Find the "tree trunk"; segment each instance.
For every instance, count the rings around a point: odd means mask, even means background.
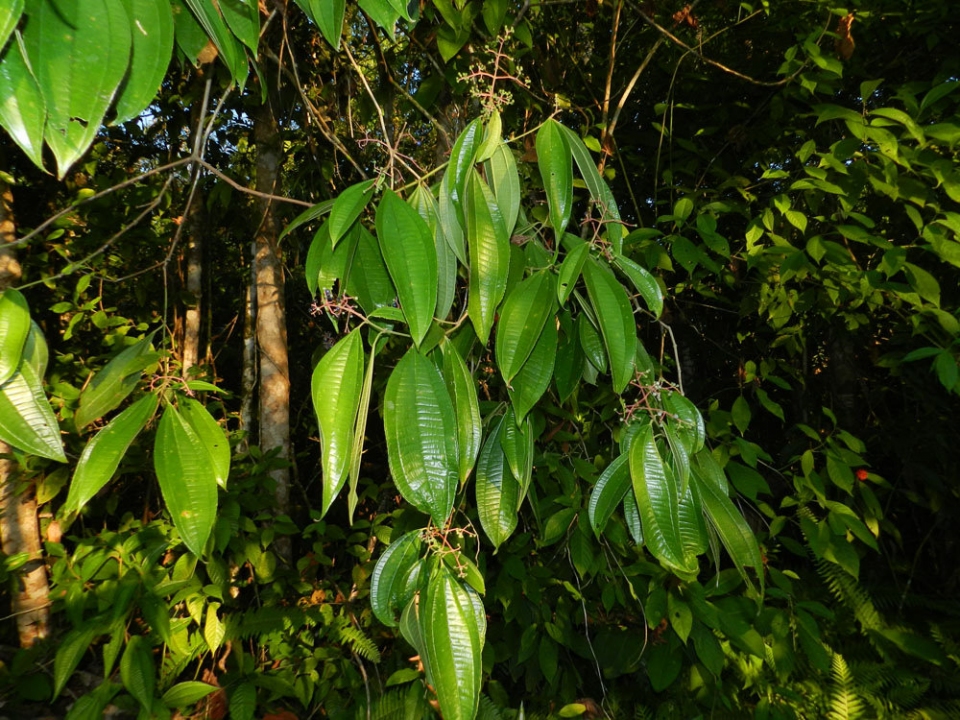
[[[257,378],[257,349],[256,345],[257,301],[257,279],[255,259],[257,251],[257,242],[252,242],[250,255],[251,261],[249,280],[246,284],[246,291],[243,330],[243,342],[241,394],[240,427],[246,434],[241,446],[245,450],[257,440],[252,435],[254,428],[254,396]]]
[[[279,514],[289,514],[289,461],[290,455],[289,414],[290,386],[282,267],[279,255],[277,225],[271,201],[264,199],[257,202],[260,221],[256,236],[255,266],[257,298],[256,328],[260,360],[259,367],[260,374],[259,443],[264,452],[279,449],[278,458],[285,465],[270,472],[276,484],[276,509]],[[279,131],[272,109],[267,101],[254,114],[254,137],[257,147],[256,188],[259,192],[273,194],[277,192],[282,153]],[[281,552],[288,549],[280,545]]]
[[[8,556],[23,554],[29,559],[15,575],[15,586],[11,591],[11,612],[16,618],[21,647],[31,647],[37,640],[47,637],[49,629],[49,586],[42,554],[36,500],[32,482],[19,487],[19,473],[10,448],[6,443],[0,442],[0,534],[3,552]],[[10,188],[0,180],[0,291],[15,284],[20,280],[21,269],[14,252],[8,245],[15,240],[15,225],[12,211],[13,197]]]

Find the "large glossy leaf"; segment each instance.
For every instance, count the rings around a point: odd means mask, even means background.
[[[716,481],[705,476],[699,463],[695,463],[692,477],[701,498],[704,512],[707,520],[715,531],[747,585],[753,588],[753,583],[745,568],[750,567],[757,571],[762,593],[764,582],[762,559],[756,538],[743,516],[726,493],[718,487]]]
[[[694,483],[688,482],[681,490],[680,500],[678,509],[681,540],[684,551],[684,557],[691,558],[701,555],[707,551],[708,547],[707,531],[704,520],[703,507],[700,492]]]
[[[582,242],[572,250],[567,253],[560,267],[557,288],[557,296],[560,304],[565,305],[570,295],[573,291],[580,276],[584,265],[589,256],[590,243]]]
[[[518,218],[520,203],[520,182],[516,164],[513,153],[505,142],[500,142],[489,159],[486,163],[487,175],[490,185],[501,211],[506,232],[509,238],[512,234]]]
[[[553,119],[548,119],[537,133],[536,142],[539,169],[547,196],[550,218],[558,243],[570,219],[573,202],[573,183],[571,150],[562,126]]]
[[[131,31],[126,12],[121,4],[107,0],[78,0],[56,3],[49,0],[39,0],[30,7],[30,22],[25,26],[23,38],[26,50],[46,103],[47,119],[45,138],[57,161],[58,175],[62,179],[67,171],[90,147],[128,67],[131,47]]]
[[[686,436],[690,454],[698,452],[704,447],[706,432],[704,421],[702,415],[693,403],[679,392],[672,391],[661,395],[661,402],[664,409],[671,415],[675,417],[683,435]]]
[[[216,47],[221,58],[229,70],[234,80],[242,92],[248,75],[248,62],[243,46],[228,27],[217,7],[214,0],[184,0]]]
[[[459,476],[461,485],[465,483],[473,470],[480,447],[482,435],[482,424],[475,381],[455,345],[451,342],[443,342],[441,346],[443,361],[443,375],[449,392],[452,398],[456,415],[459,458]]]
[[[336,199],[330,212],[329,225],[329,232],[331,240],[334,246],[358,218],[373,196],[373,185],[376,180],[370,179],[353,185],[342,192]]]
[[[65,512],[77,512],[104,487],[113,476],[127,450],[155,413],[159,400],[156,394],[148,394],[115,417],[90,440],[86,444],[79,460],[70,485],[67,499],[64,506]]]
[[[615,392],[621,393],[634,376],[635,358],[637,342],[636,331],[632,310],[627,293],[608,268],[591,258],[583,266],[583,273],[591,303],[596,314],[607,352]]]
[[[512,406],[507,408],[503,422],[501,434],[501,444],[511,473],[518,483],[520,490],[517,500],[517,511],[527,493],[532,477],[534,446],[534,433],[530,416],[521,424],[517,423],[515,413]]]
[[[390,544],[376,564],[370,580],[370,601],[373,612],[380,621],[389,627],[395,627],[397,623],[397,612],[402,610],[412,599],[417,586],[417,578],[411,576],[418,574],[421,562],[422,542],[421,530],[416,530],[405,534]]]
[[[217,4],[224,19],[232,32],[250,51],[252,57],[256,57],[258,48],[260,31],[259,4],[258,0],[217,0]]]
[[[323,496],[321,513],[325,514],[346,482],[353,450],[355,425],[362,388],[364,368],[364,353],[359,327],[337,343],[321,359],[313,371],[311,386],[312,399],[320,430],[323,474]]]
[[[23,295],[14,288],[8,288],[0,294],[0,385],[6,382],[16,372],[21,360],[27,338],[31,328],[31,321],[29,307]]]
[[[395,482],[403,497],[420,510],[429,514],[436,525],[443,527],[451,512],[458,482],[458,449],[456,416],[451,398],[436,367],[414,348],[404,355],[391,374],[386,390],[384,402],[384,424],[389,465]]]
[[[216,521],[218,494],[216,475],[210,461],[210,455],[200,438],[172,404],[164,410],[159,422],[154,447],[154,465],[163,498],[172,520],[184,543],[195,556],[203,557],[204,547]]]
[[[648,308],[655,317],[659,317],[662,312],[663,302],[662,291],[657,281],[651,273],[641,266],[623,255],[614,255],[614,264],[626,275],[643,298]]]
[[[554,372],[554,380],[559,399],[564,404],[580,384],[585,362],[584,354],[581,347],[577,325],[572,322],[567,311],[562,311],[559,316],[562,327],[564,331],[559,341]]]
[[[22,355],[22,362],[29,364],[33,369],[35,374],[38,378],[42,378],[46,375],[46,371],[49,359],[49,349],[45,338],[43,332],[36,322],[31,320],[31,326],[24,345]]]
[[[0,54],[0,124],[36,166],[43,168],[43,137],[46,120],[46,103],[36,78],[30,69],[21,43],[14,39],[5,54]]]
[[[410,198],[410,202],[427,224],[434,238],[434,246],[437,254],[438,272],[436,318],[445,319],[449,314],[454,302],[457,290],[457,258],[451,245],[447,239],[440,218],[438,205],[431,193],[423,185],[419,185]]]
[[[473,170],[479,148],[482,142],[483,132],[483,126],[480,118],[474,118],[460,134],[454,144],[443,180],[443,185],[454,202],[463,203],[464,194],[467,181]]]
[[[373,341],[369,360],[364,378],[357,409],[349,467],[348,512],[349,523],[353,523],[354,513],[359,500],[357,489],[358,489],[370,402],[374,380],[375,358],[381,346],[382,335],[377,335]]]
[[[132,40],[132,49],[129,68],[115,104],[116,116],[112,123],[118,124],[138,116],[154,100],[171,59],[174,40],[174,24],[169,0],[122,0],[130,20]]]
[[[472,170],[466,183],[464,208],[469,248],[469,283],[468,312],[478,337],[483,345],[487,343],[499,305],[505,292],[510,263],[510,242],[499,206],[488,186],[476,172]]]
[[[588,504],[588,517],[595,534],[599,537],[616,507],[620,504],[631,487],[631,478],[627,454],[621,454],[603,471],[592,491]]]
[[[680,527],[679,504],[679,489],[671,471],[664,463],[657,448],[654,436],[654,428],[652,424],[646,427],[634,441],[630,449],[630,471],[634,492],[643,526],[644,543],[649,551],[668,569],[682,575],[689,575],[697,571],[696,557],[685,557]]]
[[[569,145],[572,156],[590,192],[591,200],[596,206],[607,230],[607,236],[615,253],[622,253],[622,247],[624,232],[619,213],[612,191],[600,175],[593,159],[580,137],[570,129],[559,125]]]
[[[517,508],[520,491],[519,484],[510,469],[501,443],[504,421],[502,416],[491,429],[478,458],[475,482],[477,509],[481,525],[496,550],[506,541],[516,528],[518,520]]]
[[[119,405],[136,386],[139,380],[142,370],[154,362],[158,357],[152,347],[153,333],[123,350],[113,358],[87,383],[80,396],[79,406],[74,418],[76,426],[80,429],[108,413]]]
[[[355,297],[365,312],[369,313],[378,308],[391,305],[396,301],[397,294],[384,262],[377,239],[364,227],[360,225],[358,238],[347,285],[348,294]]]
[[[2,51],[6,43],[17,24],[24,9],[24,0],[7,0],[0,8],[0,51]]]
[[[441,564],[432,574],[420,599],[419,624],[423,641],[422,658],[428,668],[444,720],[472,720],[476,717],[481,680],[483,637],[476,606],[482,606],[475,592],[462,586],[447,567]]]
[[[508,390],[518,421],[523,422],[529,412],[546,391],[552,378],[557,354],[558,332],[555,323],[548,321],[545,325],[539,339],[529,357],[515,377],[512,390]]]
[[[448,183],[441,183],[438,196],[438,216],[444,239],[461,264],[468,265],[468,257],[466,249],[464,232],[465,218],[462,200],[455,200],[452,194],[452,187],[448,187]]]
[[[408,323],[414,342],[419,346],[431,324],[436,306],[438,274],[437,257],[432,234],[426,223],[415,210],[390,190],[386,190],[377,210],[376,223],[378,238],[385,262],[399,296],[400,304]]]
[[[29,363],[21,362],[18,372],[0,387],[0,439],[21,451],[66,463],[58,424],[44,392],[42,382]]]
[[[536,273],[516,285],[506,298],[501,309],[496,336],[496,358],[498,366],[506,384],[510,386],[511,382],[532,351],[543,329],[544,325],[552,315],[554,307],[553,301],[555,294],[555,277],[551,271],[545,270]]]
[[[230,445],[223,429],[211,415],[204,405],[192,398],[184,398],[179,405],[179,410],[183,418],[191,427],[200,439],[203,445],[209,451],[211,467],[214,471],[217,483],[221,487],[226,489],[231,460]]]
[[[309,0],[310,12],[327,42],[337,51],[339,51],[345,10],[345,0]]]

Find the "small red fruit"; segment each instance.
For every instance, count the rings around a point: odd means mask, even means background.
[[[855,473],[857,479],[862,482],[868,480],[868,471],[864,468],[858,468]]]

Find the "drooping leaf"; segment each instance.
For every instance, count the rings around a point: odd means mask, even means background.
[[[9,288],[0,293],[0,386],[13,376],[20,364],[27,338],[31,328],[30,310],[25,299],[21,293],[14,288]]]
[[[634,261],[622,255],[614,255],[614,265],[626,275],[643,298],[648,308],[655,318],[659,317],[662,312],[663,302],[663,296],[661,288],[652,274]]]
[[[437,202],[430,192],[421,184],[416,189],[411,197],[410,202],[427,224],[434,238],[434,245],[437,255],[438,270],[437,303],[435,314],[438,319],[445,319],[449,314],[455,300],[457,289],[457,281],[458,259],[451,244],[446,237]]]
[[[97,634],[96,630],[89,622],[72,630],[60,641],[54,660],[54,688],[52,696],[54,700],[59,696],[76,669],[83,655],[88,649]]]
[[[560,304],[565,305],[570,295],[573,291],[580,276],[584,265],[589,256],[590,244],[586,242],[581,242],[572,250],[567,253],[560,267],[557,288],[557,296]]]
[[[485,125],[481,142],[477,150],[476,157],[476,163],[484,162],[490,159],[502,142],[502,119],[499,111],[494,110],[490,115]]]
[[[459,455],[459,475],[461,486],[465,483],[473,470],[481,444],[482,434],[482,424],[475,381],[455,345],[451,342],[443,342],[441,346],[443,361],[443,375],[453,402],[456,414]]]
[[[466,220],[466,231],[469,247],[469,281],[468,314],[482,344],[487,344],[497,310],[505,292],[510,263],[510,244],[500,209],[489,187],[476,172],[472,171],[468,177],[465,193],[464,211]]]
[[[558,241],[562,236],[570,219],[573,201],[572,157],[570,147],[562,126],[551,118],[546,121],[537,133],[536,148],[539,169],[547,196],[550,219]]]
[[[414,348],[404,355],[391,374],[384,397],[384,424],[389,465],[397,487],[405,499],[423,512],[430,514],[436,525],[443,527],[451,511],[458,482],[458,449],[456,415],[450,396],[436,367]]]
[[[45,138],[57,161],[58,176],[62,179],[70,167],[85,154],[97,135],[106,113],[128,68],[131,48],[131,28],[123,5],[107,0],[77,0],[67,3],[42,2],[31,8],[30,21],[25,27],[23,37],[25,49],[45,101],[47,114]]]
[[[520,204],[520,181],[513,153],[505,142],[500,142],[489,159],[486,163],[487,175],[490,185],[501,211],[507,236],[512,236],[518,217]]]
[[[426,223],[415,210],[390,190],[386,190],[378,207],[376,215],[377,234],[384,260],[397,291],[401,307],[407,320],[414,342],[419,346],[430,327],[436,307],[438,274],[437,257],[432,235]]]
[[[463,204],[466,185],[468,179],[473,172],[478,150],[482,141],[483,131],[483,126],[480,118],[475,118],[464,129],[458,137],[453,146],[448,164],[442,183],[454,203]]]
[[[706,429],[702,415],[693,403],[679,392],[672,391],[662,394],[661,403],[664,409],[676,419],[685,436],[690,438],[690,454],[699,452],[704,446],[706,435]]]
[[[69,487],[68,496],[63,509],[67,512],[78,512],[112,478],[129,447],[153,416],[159,403],[159,397],[153,393],[146,395],[114,418],[91,439],[86,444],[79,460]]]
[[[531,353],[543,330],[544,325],[552,315],[555,291],[555,277],[551,271],[545,270],[536,273],[517,284],[506,298],[501,309],[496,336],[496,358],[498,366],[506,384],[509,385]]]
[[[357,490],[359,485],[361,467],[370,401],[374,380],[375,358],[380,347],[381,335],[377,335],[373,341],[369,360],[364,378],[357,409],[349,467],[348,512],[349,523],[353,523],[354,514],[359,498]]]
[[[211,415],[204,405],[192,398],[184,398],[179,405],[179,410],[183,418],[191,427],[200,439],[203,445],[209,451],[211,467],[214,471],[217,483],[222,488],[226,489],[231,460],[230,445],[223,429]]]
[[[519,423],[523,422],[529,412],[546,391],[552,378],[557,354],[558,332],[555,323],[548,321],[530,355],[515,377],[512,390],[507,390]]]
[[[202,441],[173,405],[169,405],[164,411],[159,422],[154,447],[154,465],[163,498],[174,524],[187,548],[196,556],[203,557],[204,547],[216,521],[218,495],[216,475],[210,461],[210,456]]]
[[[496,550],[506,541],[516,528],[518,520],[517,506],[520,488],[509,467],[501,442],[504,419],[502,416],[491,429],[479,455],[475,481],[477,509],[481,525]]]
[[[603,531],[613,512],[620,504],[631,487],[631,478],[628,460],[629,456],[625,453],[618,456],[601,474],[591,493],[588,505],[588,514],[591,526],[598,537]]]
[[[17,25],[24,8],[24,0],[8,0],[0,9],[0,51],[2,51],[14,29]]]
[[[414,572],[419,573],[420,557],[422,549],[421,531],[417,530],[405,534],[390,544],[378,561],[371,576],[370,595],[371,608],[378,619],[389,627],[395,627],[397,623],[397,612],[401,611],[412,599],[417,586],[417,577],[410,577]]]
[[[66,463],[58,423],[44,392],[42,381],[37,377],[30,363],[21,362],[18,371],[0,387],[0,439],[21,451]]]
[[[244,47],[227,25],[213,0],[184,0],[217,48],[220,57],[231,73],[233,81],[237,83],[241,92],[244,88],[248,73],[248,63]]]
[[[397,293],[386,267],[376,238],[365,227],[361,226],[347,285],[347,293],[356,299],[365,312],[370,313],[376,309],[391,305],[397,299]]]
[[[358,218],[374,195],[372,190],[375,180],[370,179],[351,186],[338,195],[330,212],[329,225],[329,231],[331,242],[335,245]]]
[[[252,57],[256,57],[258,48],[260,31],[259,4],[258,0],[217,0],[218,7],[227,25],[236,38],[240,40],[250,51]]]
[[[583,266],[583,274],[587,287],[589,298],[599,324],[610,365],[614,391],[620,394],[634,377],[637,340],[635,323],[629,299],[622,285],[616,280],[611,271],[592,258]]]
[[[183,681],[171,686],[163,695],[161,699],[166,706],[171,709],[182,708],[195,705],[200,700],[218,690],[219,688],[204,682],[196,681]]]
[[[321,514],[327,512],[347,480],[350,460],[352,456],[355,425],[363,382],[364,354],[359,327],[337,343],[321,359],[313,371],[311,386],[312,399],[320,430],[323,476],[323,496]]]
[[[534,433],[531,420],[529,415],[523,423],[517,424],[515,413],[512,406],[507,408],[504,418],[501,434],[501,444],[511,473],[519,484],[520,490],[517,500],[517,511],[528,491],[532,476],[534,449]]]
[[[473,720],[477,712],[481,678],[483,635],[475,605],[480,605],[482,618],[482,604],[475,592],[462,586],[445,565],[440,564],[431,575],[420,599],[419,625],[423,641],[421,654],[436,692],[442,714],[446,720]]]
[[[671,471],[662,459],[656,445],[653,424],[646,427],[634,441],[630,449],[630,472],[635,496],[642,523],[645,546],[665,567],[682,576],[689,576],[696,573],[697,567],[696,557],[686,557],[681,536],[679,510],[679,489]]]
[[[153,333],[124,349],[108,362],[87,384],[81,394],[77,411],[74,418],[76,426],[80,429],[108,413],[119,405],[138,384],[142,370],[155,362],[158,356],[153,350],[152,343]]]
[[[174,28],[173,17],[169,0],[122,0],[130,21],[132,47],[129,68],[119,91],[115,105],[116,116],[112,123],[119,124],[136,117],[152,102],[166,73],[172,54],[174,39]]]
[[[591,200],[597,208],[601,219],[605,224],[608,239],[615,254],[621,254],[624,234],[623,226],[620,221],[620,214],[613,193],[598,171],[595,163],[586,146],[576,133],[562,125],[558,125],[563,132],[568,143],[572,156],[589,191]]]
[[[717,487],[717,483],[703,476],[698,464],[695,464],[692,476],[701,497],[706,518],[717,534],[734,564],[748,586],[753,587],[752,580],[744,568],[751,567],[758,573],[762,593],[764,582],[762,559],[756,538],[743,516],[726,493]]]
[[[43,139],[46,120],[46,103],[36,78],[27,63],[24,48],[17,38],[7,50],[5,54],[0,54],[0,124],[36,166],[43,169]]]
[[[139,702],[141,707],[147,712],[151,711],[155,692],[156,675],[152,655],[147,638],[139,635],[133,635],[127,642],[126,648],[120,662],[120,676],[126,690]]]

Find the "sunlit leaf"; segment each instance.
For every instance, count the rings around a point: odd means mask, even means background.
[[[440,345],[443,358],[443,375],[454,404],[456,414],[459,455],[459,476],[461,485],[466,482],[473,469],[480,447],[482,435],[482,424],[475,381],[455,345],[451,342],[445,342]]]
[[[0,387],[0,439],[21,451],[66,463],[58,424],[44,391],[42,382],[29,363],[21,363],[18,372]]]
[[[417,530],[405,534],[391,543],[381,556],[373,570],[370,581],[370,602],[373,612],[380,621],[389,627],[395,627],[397,623],[396,613],[404,608],[412,599],[417,586],[416,577],[410,577],[414,572],[418,574],[422,549],[421,531]]]
[[[4,55],[0,55],[0,124],[17,144],[37,167],[43,169],[43,139],[46,120],[46,103],[36,78],[26,60],[22,44],[14,40]]]
[[[523,422],[529,412],[545,393],[552,378],[557,355],[558,333],[555,323],[548,321],[530,355],[515,377],[512,390],[508,390],[517,418],[517,422]]]
[[[537,133],[536,146],[539,168],[547,198],[551,223],[558,239],[562,236],[570,218],[573,202],[573,183],[571,150],[562,126],[551,118],[546,121]]]
[[[501,442],[504,420],[502,416],[491,429],[478,457],[475,482],[477,509],[481,525],[496,550],[507,540],[516,528],[518,520],[517,508],[520,489],[517,481],[510,469]]]
[[[20,292],[14,288],[9,288],[0,293],[0,386],[13,376],[20,364],[27,338],[31,328],[30,311],[26,300]]]
[[[130,21],[132,41],[132,48],[129,68],[125,79],[119,91],[115,106],[116,116],[112,123],[118,124],[136,117],[151,103],[157,94],[171,58],[174,40],[174,24],[169,0],[122,0]]]
[[[497,310],[505,292],[510,260],[510,243],[499,206],[488,186],[474,170],[469,176],[465,192],[464,209],[469,250],[469,282],[468,313],[481,343],[487,343]]]

